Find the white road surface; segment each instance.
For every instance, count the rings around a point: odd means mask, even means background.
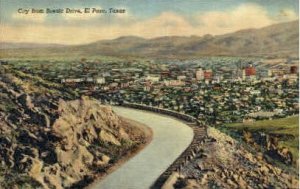
[[[126,108],[114,107],[114,111],[119,115],[142,123],[150,127],[153,131],[153,138],[150,144],[135,156],[125,163],[120,167],[102,180],[95,183],[90,187],[93,189],[149,189],[156,180],[181,153],[188,147],[192,140],[193,136],[193,130],[187,125],[180,121],[167,116],[154,113]]]

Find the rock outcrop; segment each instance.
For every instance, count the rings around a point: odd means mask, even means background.
[[[208,128],[208,135],[216,140],[204,143],[201,147],[203,149],[198,155],[179,171],[180,177],[177,177],[177,181],[172,186],[167,188],[185,189],[192,188],[201,188],[205,189],[216,188],[236,189],[251,188],[297,188],[299,182],[297,176],[275,166],[267,162],[264,158],[262,153],[255,154],[251,153],[235,140],[229,136],[221,132],[214,128]],[[246,137],[250,143],[252,140],[249,134],[245,133]],[[169,178],[174,183],[174,176]]]
[[[44,188],[63,188],[70,187],[75,183],[80,181],[87,176],[92,176],[91,173],[97,171],[92,167],[103,168],[109,166],[111,158],[119,159],[118,154],[107,154],[100,150],[106,146],[108,152],[110,147],[116,148],[115,152],[121,154],[122,148],[124,144],[135,143],[129,138],[130,133],[126,133],[122,124],[122,120],[112,111],[111,107],[105,106],[87,98],[81,98],[83,99],[66,102],[60,99],[58,110],[58,118],[48,130],[47,137],[52,135],[53,139],[49,140],[40,136],[40,132],[33,132],[24,128],[20,131],[9,129],[9,125],[5,125],[6,132],[17,132],[17,137],[15,143],[13,138],[1,136],[2,143],[0,147],[2,152],[0,158],[2,164],[10,165],[7,169],[12,168],[18,172],[28,176],[39,183]],[[28,97],[23,105],[29,108],[28,101]],[[47,125],[38,125],[36,127],[47,128]],[[115,155],[114,158],[109,156]],[[94,147],[98,145],[98,148]]]
[[[0,188],[22,188],[26,187],[39,188],[53,188],[60,189],[64,188],[81,187],[89,182],[99,173],[105,172],[110,167],[114,165],[123,155],[128,153],[138,146],[144,143],[145,136],[142,129],[134,128],[124,119],[117,116],[113,111],[111,107],[100,104],[98,101],[85,97],[75,100],[69,100],[63,99],[64,95],[58,91],[40,92],[36,90],[31,93],[27,90],[34,88],[34,83],[27,85],[19,84],[23,81],[13,74],[2,73],[0,81],[0,96],[3,101],[0,102]]]

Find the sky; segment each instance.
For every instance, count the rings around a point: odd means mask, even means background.
[[[93,42],[98,40],[113,39],[122,36],[137,36],[145,38],[151,38],[163,36],[189,36],[194,35],[201,36],[206,34],[219,35],[249,28],[259,28],[282,22],[297,20],[299,15],[299,0],[190,0],[80,0],[0,0],[0,42],[21,42],[44,43],[73,44],[80,44]],[[84,13],[85,8],[101,10],[105,10],[107,13]],[[46,13],[46,9],[62,9],[64,13]],[[110,8],[117,9],[124,9],[126,13],[109,13]],[[73,9],[78,9],[83,13],[66,13],[66,8]],[[45,11],[44,13],[32,13],[32,9],[41,9]],[[30,10],[27,14],[25,10]]]

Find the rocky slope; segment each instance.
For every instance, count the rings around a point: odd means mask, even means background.
[[[146,136],[142,129],[135,127],[134,128],[124,119],[117,116],[109,106],[105,106],[96,101],[85,97],[75,100],[62,99],[68,95],[55,90],[46,92],[41,90],[37,90],[42,85],[30,81],[20,79],[20,74],[12,73],[2,68],[0,80],[0,183],[0,188],[71,188],[81,188],[93,180],[95,175],[104,173],[118,161],[122,157],[146,142]]]
[[[284,118],[269,120],[263,120],[247,123],[238,123],[221,125],[217,128],[223,132],[228,134],[234,138],[242,141],[256,150],[262,152],[274,160],[280,162],[286,166],[298,170],[299,166],[299,116],[294,115]]]
[[[297,188],[299,183],[297,176],[292,174],[272,165],[265,160],[262,154],[255,154],[251,153],[241,145],[237,141],[230,137],[213,128],[208,128],[208,135],[212,137],[212,139],[204,144],[202,151],[183,168],[180,173],[174,172],[172,176],[169,179],[167,184],[173,183],[171,188],[181,189],[183,188],[187,189],[194,188],[224,188],[228,189],[253,188]]]

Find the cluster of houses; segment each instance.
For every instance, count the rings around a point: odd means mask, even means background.
[[[297,114],[299,106],[298,99],[298,88],[297,81],[289,79],[286,75],[299,77],[294,73],[286,73],[281,76],[273,76],[271,81],[264,78],[270,77],[254,77],[257,71],[252,68],[247,71],[247,76],[252,76],[251,79],[234,78],[224,79],[217,80],[213,70],[209,70],[210,76],[199,79],[199,68],[191,69],[179,69],[172,70],[172,68],[168,70],[164,69],[161,73],[156,72],[133,78],[129,81],[130,76],[124,77],[119,79],[120,83],[114,82],[114,88],[109,84],[93,93],[96,97],[100,97],[105,103],[126,102],[143,104],[167,109],[189,114],[209,123],[218,124],[226,122],[241,122],[244,120],[271,119],[275,117],[284,117],[288,115]],[[127,86],[123,83],[127,80]]]
[[[50,69],[46,71],[37,70],[41,77],[51,80],[59,82],[78,91],[83,94],[93,95],[105,103],[112,103],[125,102],[142,104],[171,110],[189,114],[209,123],[216,124],[227,122],[240,122],[249,120],[266,119],[271,119],[277,116],[285,116],[294,114],[298,114],[299,103],[298,100],[298,67],[296,64],[282,63],[275,64],[271,62],[250,64],[246,63],[240,67],[240,60],[236,67],[232,59],[221,60],[218,62],[207,60],[203,63],[197,61],[184,63],[180,62],[165,63],[159,62],[148,61],[141,62],[137,61],[129,62],[101,62],[101,64],[90,62],[84,65],[85,69],[81,69],[82,63],[67,65],[58,64],[55,71],[53,67],[44,65],[43,69]],[[30,69],[30,67],[23,67],[25,72],[31,72],[37,69]],[[53,76],[47,73],[56,72]]]

